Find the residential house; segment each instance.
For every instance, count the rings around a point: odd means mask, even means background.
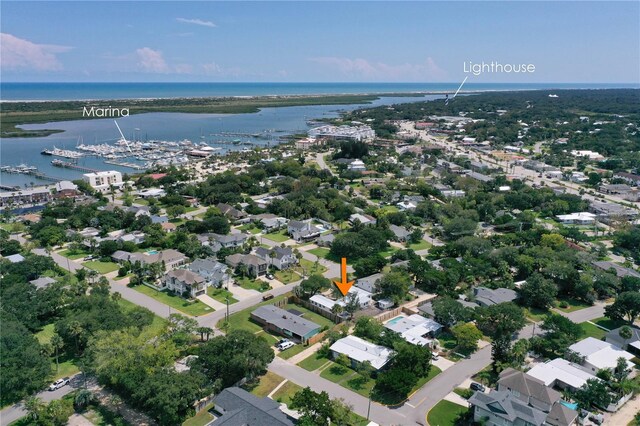
[[[475,301],[478,305],[483,306],[489,306],[501,303],[510,302],[514,301],[518,297],[517,293],[513,290],[504,288],[492,289],[484,287],[475,287],[474,290]]]
[[[640,278],[640,272],[634,270],[629,268],[624,267],[613,262],[607,261],[595,261],[591,263],[598,268],[607,271],[613,270],[618,277],[621,278],[628,276],[638,278]]]
[[[353,335],[350,335],[336,341],[330,348],[333,359],[342,354],[347,356],[350,360],[353,367],[364,362],[369,362],[372,367],[376,370],[380,370],[388,363],[393,352],[391,349],[371,343]]]
[[[266,261],[270,265],[280,270],[286,269],[297,264],[298,260],[290,247],[283,247],[277,246],[272,248],[258,247],[255,251],[255,255]]]
[[[349,222],[352,226],[357,221],[358,221],[363,225],[367,226],[371,225],[375,225],[377,221],[376,220],[375,218],[369,215],[358,213],[353,213],[349,218]]]
[[[239,210],[232,206],[224,203],[220,203],[215,206],[221,211],[221,213],[225,216],[231,220],[232,222],[236,222],[245,218],[249,215],[243,211]]]
[[[299,221],[291,220],[287,225],[287,232],[295,241],[300,242],[304,242],[312,240],[320,236],[320,230],[316,226],[312,224],[310,220],[306,221]]]
[[[231,280],[230,274],[228,266],[212,258],[206,259],[197,259],[187,266],[187,269],[203,277],[207,285],[218,287],[228,287]]]
[[[383,273],[379,273],[364,277],[356,280],[354,286],[361,289],[374,294],[378,292],[377,285],[377,281],[383,277]]]
[[[492,426],[523,426],[528,425],[540,426],[544,425],[563,426],[568,426],[576,424],[578,412],[567,407],[561,399],[562,394],[546,386],[542,381],[509,367],[501,373],[496,390],[492,390],[488,393],[478,392],[474,393],[469,401],[474,413],[474,421]]]
[[[137,195],[141,198],[145,199],[150,198],[160,198],[165,196],[167,192],[163,189],[159,188],[149,188],[142,190],[138,191]]]
[[[225,261],[229,266],[235,270],[239,265],[246,265],[248,275],[255,278],[266,274],[268,269],[268,262],[259,257],[251,254],[243,255],[245,254],[233,254],[226,257]]]
[[[415,210],[417,206],[413,201],[406,201],[406,200],[395,204],[396,205],[400,211],[410,211]]]
[[[177,294],[184,295],[182,296],[188,295],[191,299],[206,293],[206,282],[203,277],[187,269],[175,269],[177,270],[172,270],[165,274],[162,280],[163,286]]]
[[[169,222],[162,222],[161,225],[162,230],[166,232],[167,233],[171,233],[176,231],[177,227],[177,225],[173,223]]]
[[[586,384],[587,380],[596,379],[596,376],[586,371],[580,366],[561,358],[557,358],[544,363],[537,364],[532,368],[526,374],[543,382],[547,386],[553,388],[559,388],[565,390],[576,391]]]
[[[251,319],[264,326],[266,330],[288,337],[300,342],[305,342],[310,338],[320,332],[321,326],[312,321],[303,318],[299,315],[284,310],[274,305],[263,305],[251,312]]]
[[[636,186],[640,186],[640,175],[624,172],[618,172],[613,175],[614,178],[620,179],[626,182],[630,185]]]
[[[176,250],[172,249],[168,249],[160,251],[152,251],[144,253],[130,253],[125,251],[119,250],[113,253],[111,257],[116,263],[122,263],[127,261],[131,263],[139,262],[144,265],[156,263],[164,263],[166,272],[167,271],[175,269],[188,263],[189,260],[187,256]]]
[[[135,231],[130,233],[126,233],[117,238],[117,240],[124,243],[125,242],[129,242],[133,243],[137,245],[143,243],[145,239],[145,235],[143,232],[139,231]]]
[[[390,226],[389,224],[389,229],[394,235],[394,239],[397,241],[402,242],[406,242],[409,238],[411,234],[405,227],[391,224]]]
[[[326,233],[319,236],[317,240],[316,239],[316,244],[320,247],[330,247],[333,243],[335,239],[335,234],[330,233]]]
[[[634,357],[634,355],[610,343],[596,339],[592,337],[588,337],[570,346],[568,350],[582,359],[581,365],[584,370],[594,374],[603,369],[612,369],[616,367],[618,358],[626,358],[629,370],[635,365],[629,361]]]
[[[283,412],[280,410],[280,403],[270,398],[266,397],[260,398],[238,387],[230,387],[222,390],[213,400],[215,412],[222,414],[212,422],[217,426],[292,426],[296,423]]]
[[[45,288],[51,284],[55,283],[57,281],[56,280],[50,277],[39,277],[38,279],[32,280],[29,282],[34,285],[35,285],[37,289]]]
[[[628,326],[631,330],[631,338],[625,339],[620,336],[620,331],[622,327],[617,328],[608,332],[605,336],[605,340],[606,342],[621,348],[639,357],[640,357],[640,328],[633,326]]]
[[[259,220],[265,233],[275,232],[285,227],[289,221],[289,220],[283,217],[278,217],[274,215],[266,215],[259,215],[262,216],[273,216],[271,217],[264,217]]]
[[[433,320],[417,314],[414,314],[407,317],[397,317],[388,321],[385,325],[386,328],[399,334],[403,339],[412,344],[422,346],[430,346],[435,347],[436,343],[434,340],[435,336],[441,331],[442,325]]]
[[[25,259],[25,257],[18,253],[17,254],[9,255],[10,256],[5,256],[4,259],[6,259],[11,263],[19,263],[24,261]]]

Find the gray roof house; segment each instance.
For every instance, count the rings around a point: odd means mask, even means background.
[[[529,424],[539,426],[547,424],[557,426],[567,426],[576,424],[578,412],[567,407],[561,401],[562,394],[548,387],[540,380],[508,367],[501,373],[496,390],[492,390],[487,394],[478,391],[468,400],[474,411],[474,421],[480,422],[484,420],[486,424],[515,425]]]
[[[275,332],[284,336],[289,337],[302,342],[319,333],[321,326],[316,323],[284,310],[274,305],[263,305],[251,312],[251,319],[264,326],[267,330]]]
[[[226,235],[211,233],[212,234],[207,234],[213,241],[217,242],[224,248],[237,248],[243,246],[249,237],[249,235],[244,233],[238,233]]]
[[[517,293],[513,290],[504,288],[492,289],[484,287],[475,287],[474,290],[475,300],[478,305],[483,306],[489,306],[501,303],[510,302],[514,301],[518,297]]]
[[[327,233],[327,234],[320,235],[316,241],[316,245],[323,247],[330,247],[333,243],[335,239],[335,234],[331,233]]]
[[[356,280],[355,285],[357,287],[370,293],[377,293],[377,287],[376,285],[377,281],[383,277],[383,273],[379,273],[364,277]]]
[[[35,285],[37,289],[44,288],[51,284],[55,283],[57,281],[56,280],[50,277],[40,277],[40,278],[33,280],[30,281],[31,284]]]
[[[229,283],[230,279],[229,270],[228,266],[212,258],[206,259],[197,259],[187,266],[187,269],[198,274],[204,278],[208,284],[216,287],[220,287]]]
[[[392,231],[396,240],[402,242],[407,241],[411,233],[404,227],[391,224],[389,227],[389,230]]]
[[[272,248],[258,247],[255,251],[255,255],[266,261],[268,264],[273,266],[280,270],[286,269],[297,263],[297,259],[290,247],[283,247],[277,246]]]
[[[226,257],[225,261],[230,267],[236,269],[240,264],[246,265],[249,275],[255,277],[260,276],[266,274],[268,267],[268,263],[263,259],[257,256],[250,254],[245,255],[243,254],[233,254]]]
[[[631,330],[631,338],[627,339],[623,339],[620,335],[620,330],[622,327],[617,328],[608,332],[605,336],[605,341],[620,348],[638,356],[640,356],[640,328],[633,326],[628,326]]]
[[[187,269],[176,269],[178,270],[173,270],[164,275],[162,282],[167,289],[181,295],[188,294],[191,299],[206,293],[206,286],[205,279],[201,276]]]
[[[214,399],[214,407],[215,411],[223,415],[214,421],[215,425],[234,426],[293,426],[294,422],[285,414],[280,409],[280,404],[272,399],[266,397],[260,398],[238,387],[231,387],[223,390]]]
[[[287,232],[294,240],[298,241],[308,241],[318,237],[320,234],[320,230],[309,221],[301,221],[291,220],[287,225]]]
[[[603,270],[608,271],[611,269],[613,269],[618,277],[621,278],[628,276],[640,278],[640,273],[632,269],[624,267],[613,262],[607,261],[594,261],[593,265]]]

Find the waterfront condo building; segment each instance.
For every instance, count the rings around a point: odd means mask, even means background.
[[[83,178],[91,187],[97,191],[104,193],[110,191],[111,187],[119,188],[123,185],[122,176],[121,172],[115,171],[101,171],[99,172],[83,174]]]

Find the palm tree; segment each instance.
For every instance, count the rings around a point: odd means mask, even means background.
[[[84,331],[80,322],[76,321],[72,321],[69,325],[69,333],[74,337],[75,343],[75,351],[77,355],[79,352],[79,338],[80,336]]]
[[[31,396],[26,399],[24,406],[25,410],[26,408],[28,418],[33,420],[37,420],[44,409],[45,405],[40,398],[35,396]]]
[[[209,327],[198,327],[195,331],[201,335],[201,341],[205,341],[204,337],[206,334],[206,339],[208,342],[210,334],[213,333],[213,329]]]
[[[56,373],[58,372],[59,366],[59,350],[61,350],[64,346],[64,342],[60,335],[56,334],[55,332],[51,338],[50,343],[52,347],[55,352],[56,368]]]
[[[74,401],[74,406],[77,411],[82,411],[90,404],[91,404],[94,398],[92,392],[86,389],[81,389],[76,395]]]

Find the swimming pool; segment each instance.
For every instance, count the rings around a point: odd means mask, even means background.
[[[564,401],[561,400],[560,403],[565,406],[573,410],[577,410],[578,406],[578,404],[576,403],[571,403]]]
[[[156,250],[150,250],[145,253],[148,255],[154,255],[160,253]]]
[[[404,318],[403,316],[399,316],[392,319],[387,322],[387,325],[392,325],[400,321]]]

